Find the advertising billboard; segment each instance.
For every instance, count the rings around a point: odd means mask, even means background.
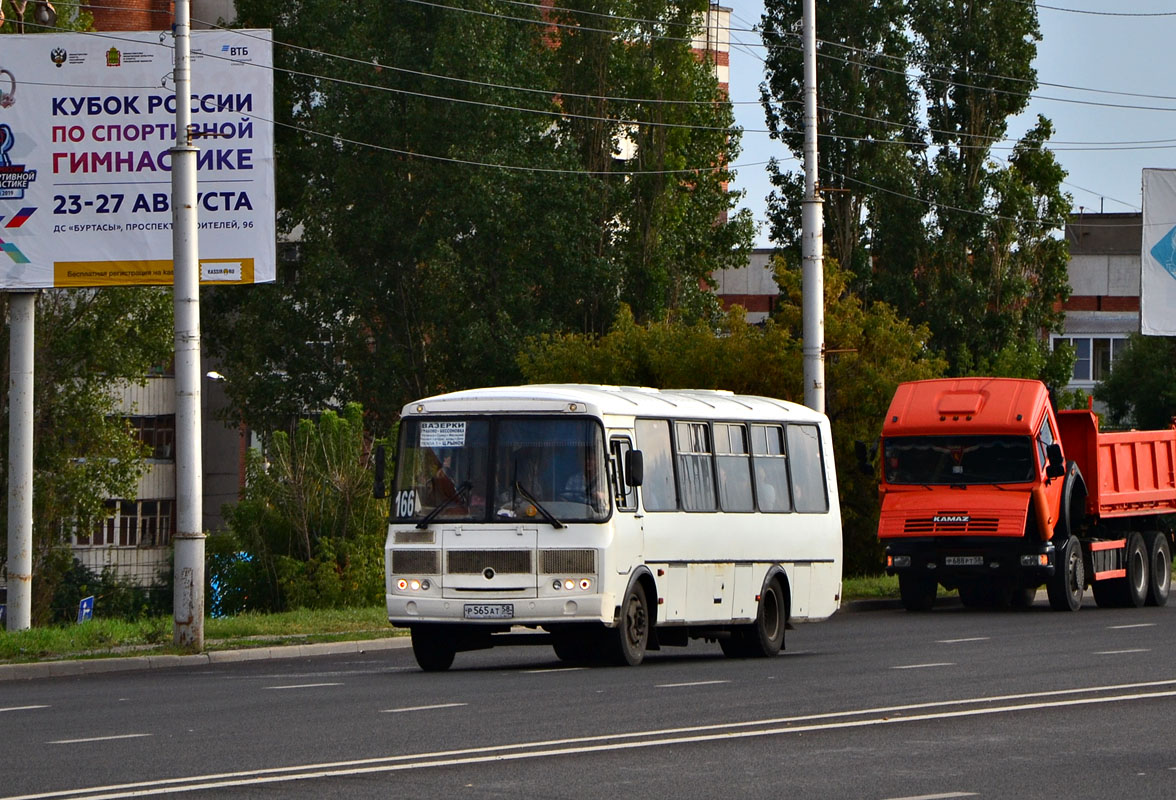
[[[4,35],[0,52],[0,289],[172,284],[171,149],[175,143],[174,46],[170,34],[157,32]],[[272,37],[269,30],[193,31],[191,39],[191,110],[198,158],[197,179],[201,281],[205,283],[247,283],[273,281],[275,266],[275,219],[273,145]]]
[[[1162,169],[1143,169],[1143,203],[1141,277],[1140,290],[1141,332],[1145,335],[1176,336],[1176,170]]]

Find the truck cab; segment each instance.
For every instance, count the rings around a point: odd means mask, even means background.
[[[886,546],[888,574],[898,574],[904,605],[913,610],[931,607],[938,585],[957,590],[966,605],[996,605],[1031,602],[1036,589],[1055,574],[1060,556],[1054,540],[1066,494],[1085,496],[1080,473],[1069,474],[1056,418],[1046,387],[1038,381],[990,378],[923,380],[899,385],[882,428],[879,537]]]

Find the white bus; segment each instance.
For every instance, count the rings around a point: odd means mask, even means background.
[[[829,422],[824,415],[794,403],[727,392],[578,385],[533,385],[469,390],[419,400],[403,407],[386,548],[386,605],[390,623],[410,628],[415,658],[424,670],[447,670],[457,652],[491,647],[497,642],[551,644],[560,659],[637,665],[649,651],[701,637],[718,641],[728,657],[777,655],[790,621],[827,619],[839,606],[842,569],[842,534]],[[383,495],[382,459],[375,491]]]

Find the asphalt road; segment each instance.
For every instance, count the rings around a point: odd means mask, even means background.
[[[422,798],[617,797],[1008,798],[1170,798],[1176,796],[1176,666],[1176,608],[1124,610],[1086,608],[1075,614],[1055,613],[1040,604],[1023,612],[975,612],[953,607],[918,616],[895,610],[847,613],[789,631],[786,653],[775,659],[731,661],[706,642],[653,653],[641,668],[565,669],[547,647],[510,647],[459,655],[451,672],[422,674],[406,650],[7,682],[0,685],[0,798],[129,797],[177,792],[196,797],[341,797]]]

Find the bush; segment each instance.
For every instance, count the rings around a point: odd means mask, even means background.
[[[63,573],[55,589],[50,608],[50,623],[67,623],[76,621],[80,601],[87,596],[94,596],[94,615],[102,618],[135,621],[157,616],[170,615],[173,611],[174,585],[170,569],[164,584],[146,587],[118,576],[109,566],[97,573],[83,565],[79,560],[73,559],[71,567]]]
[[[280,611],[298,608],[335,608],[369,606],[382,602],[384,581],[383,548],[387,502],[373,499],[369,448],[365,447],[361,407],[350,403],[342,415],[327,411],[315,422],[302,420],[291,435],[275,433],[266,458],[252,450],[247,461],[247,487],[242,502],[226,510],[229,531],[209,538],[209,606],[214,616],[239,614],[248,611]]]

